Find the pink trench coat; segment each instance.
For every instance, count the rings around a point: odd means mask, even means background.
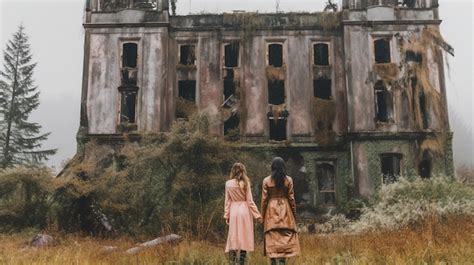
[[[232,250],[237,250],[254,251],[254,225],[253,218],[260,218],[261,216],[253,200],[250,186],[248,186],[246,190],[238,184],[237,180],[233,179],[227,181],[225,185],[225,201],[224,218],[229,220],[229,228],[227,242],[225,252],[228,252]]]

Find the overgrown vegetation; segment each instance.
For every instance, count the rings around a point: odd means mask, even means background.
[[[341,215],[336,215],[328,222],[326,231],[331,232],[336,231],[354,233],[360,233],[370,231],[380,231],[386,230],[395,231],[404,227],[418,225],[424,222],[435,222],[444,223],[446,218],[454,216],[462,218],[474,218],[474,190],[470,187],[451,178],[445,177],[438,177],[426,180],[417,177],[415,178],[403,178],[393,184],[385,185],[378,191],[369,204],[362,208],[362,213],[360,217],[357,221],[352,222]]]

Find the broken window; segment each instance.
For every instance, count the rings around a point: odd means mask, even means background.
[[[413,62],[422,63],[423,58],[421,54],[419,53],[414,52],[414,51],[409,50],[407,51],[406,52],[406,62]]]
[[[122,67],[125,68],[127,67],[132,68],[136,68],[137,66],[138,49],[138,45],[135,43],[125,43],[123,44],[122,57]]]
[[[328,66],[329,64],[329,45],[325,43],[318,43],[313,45],[314,60],[314,64],[316,65],[323,66]]]
[[[332,205],[336,204],[335,178],[335,169],[333,164],[328,162],[324,162],[316,164],[316,171],[319,190],[319,197],[322,204]]]
[[[225,52],[224,59],[224,63],[225,67],[233,68],[234,67],[238,67],[239,63],[239,44],[235,42],[236,43],[231,43],[224,46],[224,54]]]
[[[269,117],[269,118],[270,140],[279,141],[283,141],[287,140],[287,131],[286,129],[287,121],[286,117]]]
[[[135,119],[136,99],[136,91],[122,91],[121,94],[121,103],[120,122],[123,123],[135,123]]]
[[[431,155],[428,150],[423,152],[423,157],[418,167],[419,172],[419,176],[426,179],[431,178],[432,166],[432,160]]]
[[[377,81],[377,82],[375,86],[375,97],[376,117],[376,121],[379,122],[389,122],[390,103],[391,101],[390,97],[390,93],[387,90],[383,81]]]
[[[179,97],[183,98],[189,101],[195,102],[196,98],[196,81],[192,80],[182,80],[178,82]]]
[[[280,44],[270,44],[268,47],[268,64],[271,66],[278,67],[282,67],[283,65],[283,46]]]
[[[313,81],[313,83],[314,97],[321,98],[319,99],[331,100],[331,86],[332,82],[331,79],[324,78],[320,78]]]
[[[383,178],[383,182],[386,183],[392,183],[396,181],[400,175],[401,171],[400,168],[401,168],[400,164],[402,156],[401,154],[384,154],[382,155],[381,156],[381,171]]]
[[[195,53],[195,45],[181,45],[180,48],[180,59],[179,63],[183,65],[194,65],[196,60]]]
[[[383,39],[378,39],[374,41],[374,45],[375,61],[377,63],[390,63],[391,61],[391,57],[390,40],[385,38],[381,38]]]
[[[284,103],[285,103],[285,89],[284,80],[268,80],[268,103],[274,105],[280,105]]]
[[[423,91],[420,91],[419,98],[419,103],[420,111],[422,119],[423,125],[423,129],[428,129],[429,125],[428,114],[426,104],[426,97]]]

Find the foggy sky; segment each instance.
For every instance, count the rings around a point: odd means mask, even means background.
[[[22,22],[25,27],[32,47],[33,60],[38,63],[34,76],[41,93],[41,105],[31,116],[31,121],[41,123],[44,132],[53,132],[44,148],[59,148],[58,152],[48,163],[58,169],[64,161],[73,157],[76,151],[76,143],[75,138],[79,124],[80,99],[82,82],[83,52],[84,32],[82,25],[84,1],[70,0],[54,1],[28,0],[0,0],[0,48],[2,52],[0,63],[3,63],[3,51],[7,42]],[[448,59],[450,72],[446,71],[451,126],[455,133],[454,144],[456,164],[474,164],[473,152],[474,144],[473,125],[474,121],[473,66],[473,16],[474,2],[470,0],[440,0],[440,12],[443,22],[441,27],[443,36],[455,48],[456,56]],[[276,12],[276,0],[178,0],[177,7],[178,14],[220,12],[229,12],[236,10],[267,12]],[[280,0],[279,11],[304,11],[308,12],[321,11],[326,0]]]

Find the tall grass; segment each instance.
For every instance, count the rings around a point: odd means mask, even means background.
[[[291,259],[290,264],[471,264],[474,259],[474,222],[472,218],[454,217],[447,217],[441,221],[437,220],[426,220],[420,224],[402,228],[396,231],[370,232],[355,235],[339,234],[320,235],[300,234],[302,252],[299,257]],[[225,264],[224,243],[215,244],[205,241],[197,241],[187,240],[175,244],[158,246],[135,255],[124,254],[124,250],[134,245],[134,240],[127,238],[108,240],[98,239],[76,235],[58,235],[59,245],[43,249],[33,249],[22,244],[30,237],[26,235],[2,235],[0,239],[0,264],[177,264]],[[267,258],[262,255],[262,243],[258,242],[256,251],[249,256],[249,264],[267,264]],[[115,252],[106,252],[104,246],[116,246],[120,249]]]

